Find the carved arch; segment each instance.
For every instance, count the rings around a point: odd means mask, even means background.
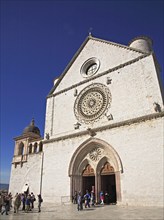
[[[77,170],[77,174],[76,172],[77,176],[79,173],[81,175],[83,171],[84,171],[86,167],[89,163],[88,159],[86,159],[82,161],[79,165],[79,166]]]
[[[108,161],[113,167],[115,171],[115,172],[119,172],[123,173],[123,168],[121,160],[118,154],[114,148],[111,145],[104,141],[100,139],[96,138],[90,138],[84,142],[77,148],[72,157],[69,165],[68,174],[70,176],[75,175],[77,172],[77,168],[79,167],[80,163],[81,160],[82,162],[84,158],[88,153],[88,152],[92,150],[95,146],[100,148],[107,152],[109,156],[105,158],[105,157],[100,160],[98,164],[99,167],[100,166],[102,162],[104,166],[103,160],[104,161]],[[97,167],[96,171],[98,171],[98,167]]]
[[[108,163],[113,167],[114,171],[117,171],[115,170],[120,171],[117,169],[118,167],[115,161],[110,158],[109,158],[105,156],[102,158],[101,159],[98,163],[96,168],[96,172],[99,174],[100,174],[102,169],[103,169],[105,164]]]

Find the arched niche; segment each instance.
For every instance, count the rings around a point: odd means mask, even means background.
[[[36,141],[34,144],[34,146],[33,153],[37,153],[37,149],[38,145]]]
[[[32,145],[31,143],[28,147],[28,153],[31,154],[32,152]]]
[[[18,147],[18,155],[23,155],[24,153],[24,146],[23,142],[21,142]]]

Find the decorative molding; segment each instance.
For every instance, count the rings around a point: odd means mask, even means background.
[[[112,129],[118,127],[125,126],[129,125],[129,126],[133,124],[145,122],[146,121],[164,117],[164,111],[163,111],[159,113],[155,113],[139,117],[132,119],[127,120],[120,122],[115,123],[108,125],[103,126],[92,129],[92,131],[97,132],[97,131],[101,131],[109,129]],[[67,135],[65,135],[55,138],[53,138],[49,140],[42,140],[43,144],[54,142],[56,142],[62,140],[73,138],[80,136],[86,135],[88,134],[88,130],[84,130],[86,131],[82,131]]]
[[[94,176],[95,174],[94,175],[94,170],[89,163],[86,168],[85,168],[83,172],[83,176]]]
[[[101,175],[111,175],[109,174],[114,173],[114,170],[113,165],[112,167],[108,161],[104,166],[101,171]]]
[[[28,132],[27,134],[23,134],[20,136],[13,138],[15,141],[26,139],[26,140],[31,139],[31,141],[38,141],[43,140],[43,138],[32,132]]]
[[[100,77],[108,74],[112,72],[127,66],[132,64],[144,58],[149,56],[151,54],[146,54],[142,55],[125,63],[123,64],[121,64],[108,70],[101,73],[95,75],[90,78],[87,78],[87,79],[80,82],[64,89],[60,91],[55,93],[56,94],[49,94],[47,97],[47,98],[54,97],[58,95],[68,91],[79,86],[94,80],[95,79],[99,78]]]

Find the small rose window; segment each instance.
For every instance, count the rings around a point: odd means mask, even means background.
[[[86,61],[84,63],[81,68],[81,75],[84,77],[89,77],[95,74],[98,70],[100,66],[100,61],[96,58],[91,58]]]

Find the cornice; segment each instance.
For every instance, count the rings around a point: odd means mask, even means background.
[[[111,72],[113,72],[117,70],[132,64],[150,55],[151,55],[151,53],[149,54],[145,54],[138,57],[125,63],[119,65],[113,68],[109,69],[108,70],[98,74],[92,77],[82,81],[69,87],[67,87],[67,88],[55,93],[56,94],[51,94],[47,96],[47,98],[54,97],[58,95],[68,91],[79,86],[95,79],[107,74]]]
[[[43,140],[43,138],[38,136],[38,135],[32,132],[28,132],[27,134],[24,134],[20,136],[13,138],[16,142],[18,140],[30,138],[37,141],[39,140]]]
[[[56,142],[62,140],[73,138],[80,136],[86,135],[88,134],[89,136],[91,130],[93,134],[94,132],[96,135],[96,132],[103,131],[109,129],[111,129],[124,126],[129,126],[133,124],[145,122],[146,121],[164,117],[164,111],[163,111],[159,113],[155,113],[139,117],[132,119],[127,120],[120,122],[115,123],[103,126],[98,127],[93,129],[83,131],[77,132],[73,134],[66,135],[55,138],[54,138],[47,140],[43,140],[43,144]]]
[[[101,42],[107,44],[111,45],[125,49],[129,50],[142,54],[149,54],[147,53],[135,48],[132,48],[128,46],[117,43],[116,43],[109,41],[97,38],[91,37],[93,40]]]

